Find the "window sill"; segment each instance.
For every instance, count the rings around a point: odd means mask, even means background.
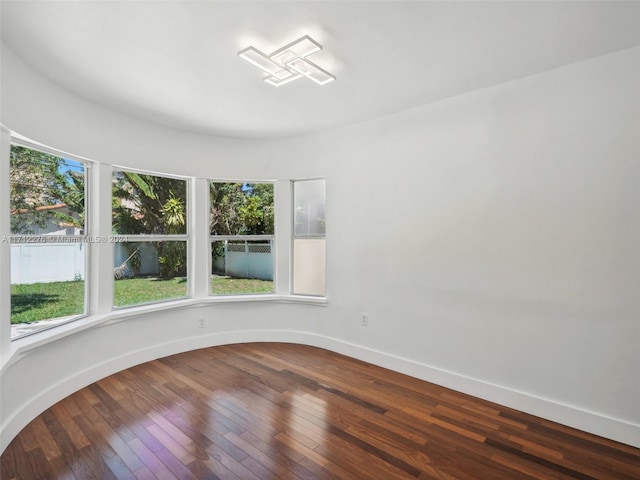
[[[268,302],[322,306],[328,306],[327,297],[291,295],[261,294],[263,295],[245,295],[213,296],[195,299],[185,299],[128,307],[120,307],[107,313],[84,316],[60,325],[17,338],[12,341],[8,352],[1,352],[0,363],[0,374],[18,359],[39,347],[77,333],[91,329],[118,323],[132,317],[163,311],[185,308],[190,308],[219,303]]]
[[[244,295],[211,295],[203,302],[208,303],[222,303],[245,302],[267,302],[290,303],[298,303],[325,306],[327,305],[327,298],[325,297],[294,295],[260,294],[246,294]]]

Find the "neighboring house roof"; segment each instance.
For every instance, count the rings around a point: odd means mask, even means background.
[[[59,203],[57,204],[40,206],[35,208],[36,212],[52,212],[61,211],[66,214],[70,214],[69,209],[67,204],[63,203]],[[55,217],[50,217],[49,222],[53,225],[55,225],[59,228],[75,228],[78,226],[70,222],[63,221],[55,222]],[[16,209],[11,211],[11,215],[17,215],[26,214],[31,212],[31,209]]]
[[[42,211],[48,211],[59,210],[69,207],[64,203],[59,203],[59,204],[40,206],[34,209],[39,212]],[[29,209],[18,209],[11,211],[11,215],[24,214],[31,212]]]

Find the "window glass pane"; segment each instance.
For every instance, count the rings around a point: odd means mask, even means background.
[[[85,218],[85,168],[84,164],[20,146],[12,145],[10,157],[10,194],[11,228],[12,234],[73,235],[83,234]]]
[[[273,242],[269,240],[252,241],[236,240],[212,241],[212,269],[211,294],[218,295],[251,294],[272,293],[274,288],[273,283]]]
[[[112,224],[114,233],[121,234],[186,234],[187,217],[186,206],[186,198],[187,182],[183,180],[158,176],[122,171],[114,171],[112,180],[113,212]]]
[[[325,182],[322,178],[318,180],[298,181],[294,183],[294,236],[313,236],[325,234]]]
[[[304,295],[316,295],[321,296],[325,294],[325,238],[315,238],[309,239],[303,238],[301,239],[294,239],[293,272],[293,293]]]
[[[27,284],[11,284],[11,339],[56,325],[70,320],[79,315],[84,314],[84,297],[85,281],[55,282]]]
[[[83,241],[85,218],[85,164],[21,146],[12,145],[10,153],[10,213],[12,238],[10,247],[11,263],[11,339],[15,338],[65,322],[86,313],[85,306],[86,246]]]
[[[187,272],[186,241],[156,241],[152,242],[123,242],[114,244],[114,306],[118,307],[187,297],[188,293],[186,276]]]
[[[263,183],[240,183],[211,182],[210,187],[210,235],[274,235],[274,189],[273,184]]]

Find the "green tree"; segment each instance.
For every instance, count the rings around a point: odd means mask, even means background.
[[[211,235],[233,235],[242,234],[242,221],[240,215],[240,209],[243,205],[244,199],[241,183],[214,183],[210,183],[210,231]]]
[[[212,235],[251,235],[274,234],[274,229],[273,185],[262,183],[224,183],[212,182],[210,189],[211,204],[210,209],[210,231]]]
[[[13,145],[11,149],[10,158],[10,193],[11,227],[12,232],[18,234],[32,234],[39,228],[44,228],[47,222],[56,218],[79,226],[84,223],[84,175],[63,168],[65,164],[65,159],[25,147]],[[66,203],[72,213],[72,215],[50,212],[46,207]]]
[[[273,184],[259,183],[257,184],[246,184],[246,188],[248,193],[245,206],[241,210],[241,215],[248,234],[255,235],[274,234],[274,191]]]

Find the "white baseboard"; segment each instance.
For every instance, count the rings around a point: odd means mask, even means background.
[[[213,346],[249,342],[280,342],[302,344],[326,349],[461,392],[591,433],[640,448],[640,425],[605,416],[501,386],[488,383],[439,369],[404,358],[330,337],[297,331],[252,330],[218,333],[188,338],[140,349],[90,367],[72,376],[62,379],[22,405],[20,409],[12,413],[1,425],[0,452],[4,450],[15,436],[34,418],[52,405],[74,392],[102,378],[132,366],[166,356],[191,350]]]
[[[430,366],[404,358],[335,339],[327,339],[327,343],[315,345],[401,373],[505,406],[536,416],[616,441],[640,448],[640,425],[582,409],[520,391],[482,381]]]

